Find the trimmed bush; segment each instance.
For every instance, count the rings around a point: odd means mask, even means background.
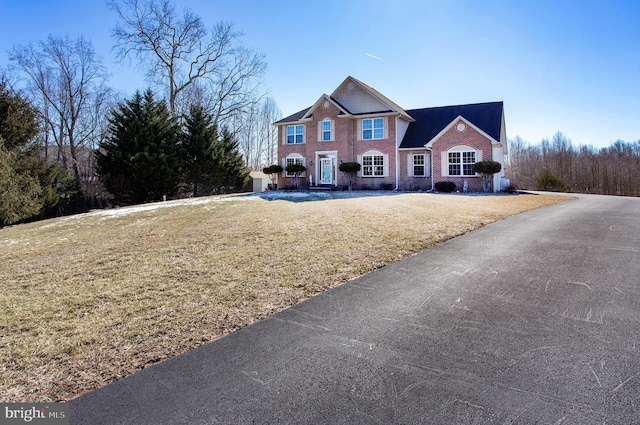
[[[268,175],[275,174],[282,172],[283,170],[282,166],[275,164],[274,165],[270,165],[263,168],[263,173]]]
[[[434,186],[437,191],[442,192],[448,193],[452,192],[456,189],[456,185],[454,182],[450,181],[438,181],[440,182],[436,182]]]
[[[361,164],[360,164],[356,162],[344,162],[339,165],[339,169],[341,172],[350,173],[355,173],[361,170]]]

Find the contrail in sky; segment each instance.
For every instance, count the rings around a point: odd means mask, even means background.
[[[374,59],[381,61],[385,61],[385,60],[377,56],[373,55],[369,53],[365,53],[365,55]]]

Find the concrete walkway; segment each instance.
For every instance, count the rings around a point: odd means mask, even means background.
[[[627,424],[640,422],[640,199],[581,195],[580,200],[519,214],[357,279],[219,340],[135,374],[70,402],[71,424],[483,424],[531,423],[566,424]]]

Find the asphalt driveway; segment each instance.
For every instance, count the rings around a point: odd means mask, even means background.
[[[582,196],[575,201],[524,213],[489,226],[362,277],[226,337],[71,401],[71,424],[377,424],[485,424],[529,423],[568,424],[632,424],[640,421],[640,198]]]

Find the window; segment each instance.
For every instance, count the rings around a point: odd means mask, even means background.
[[[425,155],[423,154],[414,154],[413,157],[413,176],[425,176]]]
[[[322,134],[321,141],[330,141],[332,140],[331,121],[330,119],[324,119],[322,122]]]
[[[384,176],[384,155],[363,155],[362,160],[362,175],[371,177],[380,176]]]
[[[303,143],[304,139],[304,125],[291,125],[287,127],[287,138],[286,144],[299,144]]]
[[[286,171],[286,166],[295,164],[299,164],[304,166],[305,164],[304,158],[301,156],[291,156],[286,158],[285,165],[285,169]],[[294,173],[289,173],[285,171],[285,177],[294,177]],[[304,176],[304,173],[300,174]]]
[[[476,151],[464,151],[460,152],[448,152],[448,160],[449,176],[472,176],[476,174],[473,171],[473,166],[476,161]]]
[[[376,118],[372,119],[362,119],[362,140],[383,139],[384,137],[384,118]]]

